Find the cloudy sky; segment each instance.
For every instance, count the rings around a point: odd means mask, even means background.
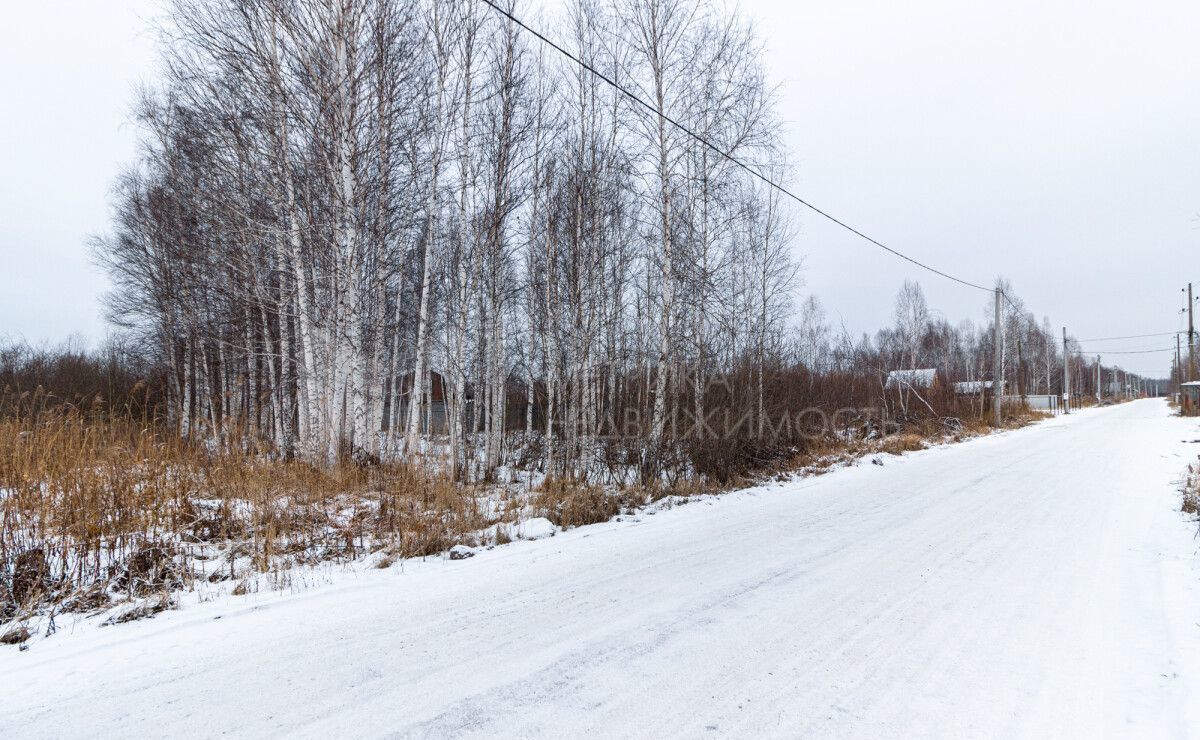
[[[110,187],[120,167],[132,158],[135,132],[128,115],[137,84],[154,77],[154,41],[149,26],[160,6],[154,1],[51,0],[6,6],[0,30],[0,215],[0,337],[56,342],[76,333],[95,341],[107,332],[98,299],[108,284],[93,264],[86,240],[108,228]]]
[[[1082,339],[1179,330],[1182,286],[1200,276],[1200,2],[1012,0],[1006,3],[869,0],[741,0],[740,6],[760,27],[794,165],[793,190],[890,246],[975,283],[989,284],[1002,273],[1031,309]],[[134,88],[154,76],[154,43],[148,28],[159,7],[154,0],[100,3],[62,0],[9,9],[0,45],[0,335],[52,342],[75,332],[96,340],[106,332],[97,300],[106,284],[87,254],[86,237],[106,229],[109,187],[118,168],[132,156],[134,134],[127,116]],[[800,210],[795,251],[804,258],[805,292],[818,295],[834,324],[869,332],[891,321],[892,301],[904,279],[920,279],[932,307],[952,322],[985,320],[989,296],[923,272]],[[1108,356],[1131,370],[1166,375],[1170,354]],[[1084,344],[1087,351],[1157,349],[1172,343],[1170,337]]]

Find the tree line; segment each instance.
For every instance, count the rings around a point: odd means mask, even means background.
[[[539,22],[597,72],[633,91],[662,115],[634,101],[587,69],[523,35],[516,25],[479,0],[171,0],[162,33],[162,79],[140,95],[135,114],[143,133],[137,160],[118,178],[114,228],[94,245],[113,282],[108,315],[135,334],[165,370],[166,416],[181,436],[328,463],[348,455],[366,459],[439,458],[453,479],[490,478],[516,455],[533,456],[548,476],[587,476],[609,429],[638,442],[621,450],[626,462],[656,476],[678,436],[678,419],[706,419],[717,404],[755,411],[758,432],[782,398],[832,404],[879,398],[881,370],[933,361],[961,379],[986,377],[991,348],[975,328],[932,319],[915,283],[901,291],[894,328],[857,341],[829,329],[814,298],[798,307],[791,221],[777,193],[730,162],[734,156],[776,179],[788,174],[770,87],[759,64],[760,42],[744,17],[707,0],[567,0]],[[1052,333],[1014,312],[1005,335],[1024,343],[1006,372],[1049,392],[1058,358]],[[532,14],[529,5],[503,0],[514,15]],[[704,138],[709,147],[668,122],[667,116]]]
[[[113,319],[143,331],[170,367],[172,415],[183,435],[247,436],[268,441],[284,453],[325,462],[347,451],[396,456],[424,449],[435,391],[444,403],[450,469],[458,476],[481,434],[481,473],[488,475],[500,462],[503,431],[516,423],[543,435],[550,467],[571,465],[605,417],[631,404],[641,411],[646,439],[662,441],[674,403],[703,404],[704,373],[745,361],[762,363],[781,341],[795,268],[788,251],[788,225],[776,196],[750,181],[719,156],[571,62],[530,45],[514,25],[476,0],[237,1],[175,0],[164,28],[164,80],[142,96],[137,113],[145,134],[138,162],[119,179],[116,229],[97,246],[115,284],[109,307]],[[759,43],[745,20],[695,0],[571,0],[553,24],[586,63],[646,95],[658,109],[703,135],[722,151],[780,173],[784,166],[769,92],[756,59]],[[514,381],[524,385],[527,406],[515,420],[509,397]]]

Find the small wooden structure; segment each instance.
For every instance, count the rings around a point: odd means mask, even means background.
[[[929,368],[927,369],[893,370],[888,373],[885,383],[885,390],[926,390],[936,388],[938,384],[937,369]]]
[[[953,388],[956,399],[960,404],[969,404],[969,408],[974,408],[981,415],[993,407],[994,381],[990,380],[955,381]],[[1002,393],[1007,384],[1001,383]],[[1007,404],[1007,396],[1003,402]]]
[[[970,396],[987,395],[992,393],[993,381],[989,380],[975,380],[954,383],[954,391],[956,396]]]
[[[1186,416],[1192,416],[1200,414],[1200,381],[1185,382],[1180,384],[1180,405],[1181,413]]]
[[[417,388],[418,392],[428,393],[427,403],[420,424],[422,428],[433,434],[446,434],[448,430],[448,407],[447,396],[453,394],[454,390],[442,373],[432,370],[428,370],[428,386]],[[409,414],[409,401],[412,397],[414,381],[414,372],[410,371],[398,378],[398,399],[400,406],[400,421],[402,430],[407,421]],[[462,401],[470,410],[473,401],[473,387],[468,383]],[[390,414],[385,413],[383,427],[387,429]]]
[[[910,404],[916,401],[933,413],[933,407],[930,402],[930,397],[938,392],[942,386],[939,380],[937,370],[932,368],[920,369],[894,370],[888,373],[884,383],[886,400],[887,392],[894,392],[896,408],[900,414],[907,415]]]

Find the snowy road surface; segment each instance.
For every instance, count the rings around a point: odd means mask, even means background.
[[[1164,402],[1149,400],[1048,421],[1034,427],[761,489],[499,548],[465,561],[438,560],[335,578],[336,583],[295,593],[228,597],[120,627],[69,626],[25,652],[0,649],[0,737],[282,736],[807,737],[1200,737],[1200,581],[1194,526],[1184,522],[1173,483],[1200,449],[1200,424],[1169,416]]]

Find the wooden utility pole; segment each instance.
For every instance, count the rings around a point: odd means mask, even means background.
[[[1069,414],[1071,402],[1070,379],[1069,349],[1067,335],[1067,330],[1063,326],[1063,351],[1064,373],[1064,413]]]
[[[1023,405],[1026,401],[1025,376],[1024,369],[1024,365],[1021,339],[1019,334],[1016,339],[1016,343],[1018,359],[1017,372],[1017,390]]]
[[[997,288],[994,294],[994,310],[993,363],[993,392],[994,424],[998,429],[1001,425],[1001,406],[1003,390],[1002,369],[1001,304],[1001,291]]]
[[[1188,297],[1188,333],[1189,355],[1189,361],[1187,378],[1189,382],[1194,380],[1195,367],[1194,346],[1193,302],[1192,289],[1192,283],[1189,282],[1187,291]]]
[[[1176,337],[1177,343],[1175,359],[1175,379],[1177,387],[1183,381],[1183,377],[1181,361],[1181,350],[1179,334],[1177,332]]]
[[[1102,380],[1101,373],[1101,358],[1098,354],[1096,357],[1096,400],[1098,405],[1102,401],[1101,384]]]

